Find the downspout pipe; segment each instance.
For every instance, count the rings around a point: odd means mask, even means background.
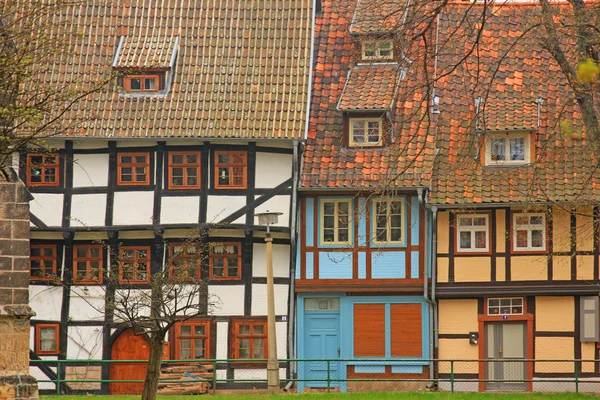
[[[424,299],[429,305],[429,324],[430,328],[429,341],[429,358],[433,359],[434,350],[433,325],[434,320],[433,315],[435,309],[435,305],[429,295],[429,265],[428,263],[431,258],[431,251],[429,248],[428,234],[423,244],[424,248],[425,266],[423,274],[424,276],[424,286],[423,291]],[[417,189],[420,208],[424,214],[424,225],[423,229],[429,229],[429,215],[425,206],[426,200],[426,191],[421,188]],[[427,386],[428,388],[435,386],[434,375],[434,371],[435,365],[433,361],[429,361],[429,376],[430,382]]]
[[[432,353],[432,357],[437,357],[438,341],[438,307],[436,297],[437,266],[437,220],[438,206],[431,206],[432,218],[432,222],[431,261],[432,280],[431,289],[431,301],[433,305],[433,334],[434,352]]]
[[[294,139],[293,144],[292,187],[291,210],[290,237],[290,280],[288,298],[287,344],[287,354],[288,358],[295,358],[295,349],[294,345],[295,331],[296,297],[295,292],[296,258],[297,247],[296,243],[297,237],[296,233],[298,213],[298,201],[297,197],[299,176],[299,169],[300,165],[299,158],[299,141]],[[288,366],[288,378],[292,378],[296,368],[295,362],[291,362]],[[289,381],[285,388],[291,387],[294,381]]]

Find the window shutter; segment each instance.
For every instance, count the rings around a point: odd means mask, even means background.
[[[422,316],[420,304],[391,304],[390,310],[391,338],[391,357],[418,357],[422,356]]]
[[[354,356],[381,357],[385,356],[385,304],[354,304]]]
[[[584,296],[580,298],[581,323],[580,321],[581,342],[596,342],[600,340],[599,333],[599,300],[598,296]]]

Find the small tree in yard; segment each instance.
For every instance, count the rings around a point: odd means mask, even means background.
[[[126,262],[121,252],[120,262],[112,268],[107,279],[107,295],[104,312],[111,314],[115,322],[122,322],[133,328],[136,334],[147,334],[149,338],[150,352],[142,396],[142,400],[155,400],[159,381],[161,362],[168,332],[175,324],[198,316],[207,315],[220,299],[209,294],[206,281],[199,279],[200,263],[205,253],[199,241],[191,239],[178,247],[161,270],[151,274],[148,287],[140,288],[139,281],[147,281],[148,266],[136,261]],[[136,260],[139,255],[133,254],[131,260]],[[185,261],[181,256],[186,253]]]

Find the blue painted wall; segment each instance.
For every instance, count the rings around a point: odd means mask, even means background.
[[[377,252],[371,253],[372,268],[371,273],[373,279],[381,279],[406,278],[406,255],[404,251],[400,252],[384,251],[386,252]]]
[[[322,279],[352,279],[352,261],[353,253],[350,251],[346,252],[319,252],[319,277]]]

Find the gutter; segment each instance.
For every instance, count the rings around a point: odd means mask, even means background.
[[[433,215],[432,222],[431,261],[431,273],[432,277],[431,292],[431,299],[433,306],[433,323],[432,327],[433,333],[433,341],[434,351],[431,355],[435,358],[437,355],[438,344],[439,340],[438,335],[438,309],[436,297],[437,266],[437,217],[438,207],[434,205],[431,209]]]
[[[434,314],[438,310],[434,300],[429,295],[429,273],[428,262],[430,258],[430,254],[433,255],[436,247],[434,246],[430,250],[428,245],[429,241],[426,239],[423,245],[424,249],[425,260],[423,292],[424,299],[429,305],[430,312],[429,315],[429,324],[430,328],[429,343],[430,352],[429,353],[430,360],[429,365],[429,377],[430,381],[427,387],[430,388],[437,386],[435,380],[435,362],[433,362],[435,346],[434,335],[436,331],[433,327],[435,322]],[[420,206],[424,213],[424,229],[429,228],[429,220],[427,210],[425,206],[426,200],[426,191],[421,188],[417,189],[419,202]],[[432,293],[435,280],[436,279],[432,279]],[[435,276],[432,272],[432,276],[435,277]]]
[[[311,100],[312,94],[313,69],[314,59],[315,34],[316,16],[316,2],[319,0],[313,0],[312,4],[311,29],[311,36],[310,53],[308,81],[307,95],[306,106],[306,114],[305,121],[306,123],[304,136],[304,140],[308,139],[308,134],[310,123]]]

